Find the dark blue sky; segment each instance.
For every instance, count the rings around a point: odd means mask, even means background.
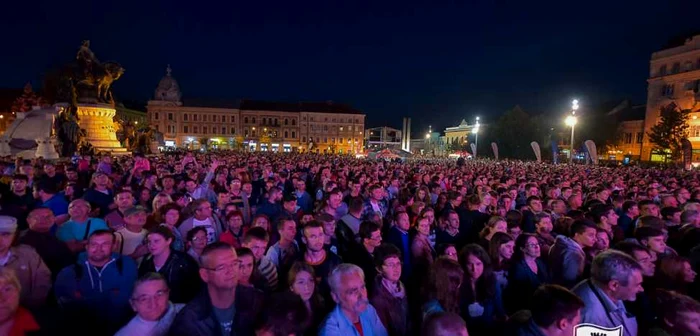
[[[335,101],[348,103],[365,112],[369,126],[384,125],[401,126],[401,116],[413,116],[414,133],[430,125],[441,128],[475,116],[493,119],[517,103],[530,112],[563,113],[572,98],[579,98],[583,105],[630,97],[637,103],[644,103],[649,56],[677,34],[700,29],[698,1],[419,1],[162,1],[76,1],[15,1],[5,5],[8,14],[0,20],[4,49],[0,54],[0,87],[20,87],[28,80],[39,86],[43,73],[51,67],[72,60],[83,39],[91,39],[93,51],[100,60],[118,60],[128,71],[114,86],[116,98],[147,101],[170,62],[185,98],[243,98],[290,101]]]

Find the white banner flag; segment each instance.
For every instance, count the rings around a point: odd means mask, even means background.
[[[588,140],[584,142],[584,143],[588,152],[590,160],[596,165],[598,164],[598,160],[597,149],[595,144],[592,140]]]
[[[491,145],[494,155],[495,160],[497,161],[499,157],[498,147],[496,143],[494,142],[492,142]]]
[[[538,163],[541,162],[541,152],[539,144],[535,141],[534,141],[530,143],[536,157],[536,159]]]

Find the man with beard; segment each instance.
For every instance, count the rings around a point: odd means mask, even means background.
[[[55,286],[55,292],[58,302],[66,315],[66,332],[77,334],[87,333],[99,335],[108,333],[112,334],[129,319],[129,300],[137,274],[136,264],[131,258],[122,256],[117,253],[112,253],[114,238],[113,234],[107,230],[98,230],[91,233],[87,242],[86,253],[80,255],[76,264],[66,267],[58,274]]]
[[[328,276],[333,268],[342,262],[340,258],[334,253],[332,253],[325,248],[325,237],[323,223],[316,221],[311,221],[304,226],[302,230],[302,240],[306,246],[306,252],[301,255],[301,261],[312,267],[316,277],[316,283],[322,296],[328,300],[330,299],[330,289],[327,280]]]
[[[385,336],[389,334],[379,318],[375,309],[368,301],[367,290],[365,285],[364,274],[361,268],[352,264],[340,264],[333,269],[329,276],[328,280],[331,290],[331,294],[333,299],[337,304],[336,308],[331,312],[322,324],[320,328],[319,335],[324,336],[341,335]]]

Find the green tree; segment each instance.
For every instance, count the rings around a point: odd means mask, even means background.
[[[491,142],[497,142],[499,149],[499,157],[528,160],[535,159],[530,144],[533,141],[538,141],[541,147],[544,139],[543,130],[548,129],[543,117],[533,118],[520,108],[520,106],[516,106],[504,114],[490,127],[488,132],[483,132],[483,138],[481,148],[480,146],[477,152],[486,154],[493,155],[492,151],[488,150]]]
[[[652,126],[651,131],[647,134],[653,146],[652,152],[659,154],[670,152],[670,156],[673,161],[679,160],[682,155],[682,148],[681,141],[688,137],[688,123],[690,110],[682,110],[674,103],[661,108],[660,115],[660,120],[656,125]]]

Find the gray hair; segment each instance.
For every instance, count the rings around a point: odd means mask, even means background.
[[[607,285],[610,281],[615,280],[624,286],[628,285],[629,279],[634,271],[642,271],[641,265],[632,257],[622,252],[613,250],[609,250],[601,253],[594,258],[591,267],[591,279],[599,285]]]
[[[696,216],[700,213],[696,210],[686,210],[682,212],[681,217],[681,222],[685,224],[686,224],[694,220],[695,220]]]
[[[359,274],[363,281],[365,277],[362,269],[358,266],[354,264],[347,263],[343,263],[338,265],[331,271],[327,280],[332,292],[337,293],[337,291],[340,287],[342,277],[347,275],[354,274]]]

